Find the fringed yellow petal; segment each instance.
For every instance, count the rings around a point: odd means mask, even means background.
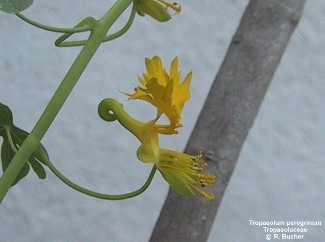
[[[163,67],[162,62],[159,56],[155,56],[151,59],[146,58],[145,61],[147,72],[143,74],[143,78],[138,78],[143,87],[139,87],[134,90],[140,93],[139,89],[142,90],[141,95],[130,94],[130,99],[139,99],[147,101],[156,107],[167,116],[170,122],[170,127],[159,131],[158,132],[165,134],[172,134],[177,133],[175,129],[181,126],[180,119],[181,121],[181,115],[185,103],[190,97],[189,87],[193,73],[188,74],[182,83],[180,80],[181,76],[178,70],[178,59],[176,56],[170,65],[170,74],[167,73]],[[159,130],[158,126],[155,127]]]

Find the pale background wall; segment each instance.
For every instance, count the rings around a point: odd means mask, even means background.
[[[130,103],[119,91],[131,91],[137,83],[136,76],[144,72],[144,58],[159,54],[168,64],[175,55],[179,56],[183,75],[193,69],[192,97],[183,114],[183,126],[179,135],[161,140],[164,147],[179,150],[183,150],[216,72],[222,61],[230,41],[248,1],[244,0],[202,1],[181,1],[183,12],[168,23],[162,24],[147,18],[137,17],[130,31],[120,39],[103,45],[94,58],[64,107],[43,140],[52,160],[62,172],[74,181],[89,188],[106,193],[123,193],[136,189],[144,182],[151,167],[138,161],[135,155],[138,144],[137,140],[117,124],[103,122],[97,115],[96,107],[100,100],[107,97],[114,97],[125,103],[126,109],[145,121],[155,116],[152,108],[141,102]],[[228,188],[212,231],[209,242],[264,241],[262,229],[249,226],[248,220],[321,220],[325,223],[324,135],[325,52],[323,14],[325,10],[325,2],[320,0],[307,1],[302,19],[292,38],[271,84],[254,125],[243,148],[239,161]],[[11,190],[0,207],[0,238],[1,242],[75,241],[82,242],[95,241],[132,242],[147,241],[167,192],[168,186],[158,173],[147,192],[142,195],[127,201],[116,202],[104,201],[84,196],[70,189],[49,172],[46,181],[39,181],[33,173]],[[52,44],[58,35],[37,29],[26,24],[14,16],[0,13],[0,81],[0,101],[10,106],[14,114],[14,124],[27,130],[31,130],[52,94],[81,48],[57,48]],[[60,26],[73,26],[84,16],[100,17],[114,1],[56,1],[44,0],[35,2],[24,14],[44,23]],[[325,233],[323,228],[310,228],[303,241],[318,242],[324,239]],[[119,26],[128,18],[124,15]]]

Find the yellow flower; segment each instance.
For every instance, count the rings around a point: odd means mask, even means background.
[[[178,152],[164,149],[159,147],[158,131],[156,127],[156,123],[159,118],[161,113],[158,113],[156,118],[146,123],[138,121],[125,112],[122,104],[111,98],[103,99],[98,107],[98,112],[101,118],[107,121],[113,121],[117,119],[121,124],[138,138],[141,144],[137,151],[137,155],[138,159],[144,162],[149,162],[153,163],[163,176],[177,192],[183,195],[194,195],[195,192],[199,194],[207,200],[214,200],[214,195],[201,189],[211,185],[215,182],[215,176],[205,174],[204,172],[207,165],[203,160],[203,155],[193,156]]]
[[[168,134],[173,134],[178,132],[175,129],[182,126],[180,122],[182,110],[186,101],[190,99],[189,87],[192,76],[191,72],[187,75],[182,83],[180,82],[181,77],[178,68],[178,59],[176,56],[173,61],[170,68],[170,74],[167,73],[163,67],[160,57],[155,56],[151,59],[145,58],[147,73],[143,73],[143,77],[138,77],[139,80],[143,87],[137,86],[133,94],[126,94],[132,99],[142,99],[154,105],[159,111],[164,113],[168,118],[170,122],[170,125],[156,125],[155,127],[159,129],[159,133]]]
[[[146,14],[161,22],[163,22],[168,21],[171,17],[171,16],[168,11],[168,7],[173,9],[178,14],[181,10],[181,6],[176,3],[170,3],[163,0],[134,0],[135,7],[138,14],[142,16]]]
[[[174,134],[178,132],[175,129],[181,126],[180,120],[182,111],[185,103],[190,97],[189,89],[192,73],[188,74],[181,84],[180,73],[178,70],[178,61],[177,56],[172,62],[169,75],[163,68],[161,60],[157,55],[151,59],[146,59],[146,63],[147,73],[143,73],[143,77],[139,77],[139,81],[145,87],[137,87],[134,94],[126,94],[132,99],[141,99],[146,101],[157,107],[158,112],[155,119],[148,122],[142,122],[135,119],[125,112],[122,104],[111,98],[104,99],[98,106],[98,112],[101,118],[107,121],[111,121],[118,120],[122,126],[123,126],[137,137],[141,144],[137,151],[137,156],[139,160],[148,163],[153,163],[165,179],[177,192],[183,195],[193,195],[197,193],[208,200],[214,200],[214,195],[202,189],[215,183],[215,176],[204,173],[207,166],[203,159],[203,154],[193,156],[179,152],[160,148],[158,134]],[[163,112],[168,118],[171,124],[167,125],[156,124]]]
[[[184,153],[163,149],[159,149],[159,159],[155,163],[155,165],[164,177],[176,191],[182,195],[195,195],[194,191],[199,194],[207,200],[214,200],[214,194],[208,192],[201,189],[215,183],[215,175],[208,175],[204,173],[205,168],[207,168],[208,164],[204,162],[202,153],[196,156],[192,156]]]

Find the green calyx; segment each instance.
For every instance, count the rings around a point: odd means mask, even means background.
[[[135,0],[134,2],[136,10],[139,15],[143,16],[146,14],[150,16],[158,21],[163,22],[168,21],[170,18],[171,20],[171,15],[169,14],[167,6],[165,6],[158,2],[154,0]]]

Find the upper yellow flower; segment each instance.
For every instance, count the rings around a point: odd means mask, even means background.
[[[135,7],[138,14],[142,16],[146,14],[161,22],[163,22],[168,21],[171,17],[171,16],[168,11],[168,7],[173,9],[178,14],[181,10],[181,6],[176,3],[170,3],[163,0],[134,0]]]
[[[214,200],[214,195],[202,189],[215,183],[215,176],[213,175],[205,174],[204,172],[207,167],[207,163],[204,162],[202,154],[194,156],[175,151],[159,148],[158,129],[155,127],[160,115],[158,114],[156,118],[146,123],[138,121],[125,112],[122,104],[111,98],[106,99],[102,100],[98,107],[99,116],[107,121],[113,121],[117,119],[120,123],[123,126],[136,136],[141,143],[141,144],[137,151],[137,156],[139,160],[148,163],[154,163],[155,167],[159,170],[165,179],[176,191],[182,195],[195,195],[196,192],[207,200]]]
[[[170,134],[177,133],[176,128],[180,127],[182,126],[180,122],[182,110],[186,101],[190,99],[189,87],[192,76],[191,72],[187,75],[182,83],[180,80],[181,76],[178,70],[178,59],[176,56],[173,61],[170,68],[170,74],[167,73],[163,67],[160,57],[155,56],[151,59],[145,58],[147,73],[143,73],[143,77],[138,77],[139,81],[144,87],[139,86],[135,88],[135,93],[131,94],[126,94],[132,99],[142,99],[154,105],[159,111],[164,113],[168,118],[170,122],[170,125],[156,125],[155,127],[159,129],[159,133]]]

